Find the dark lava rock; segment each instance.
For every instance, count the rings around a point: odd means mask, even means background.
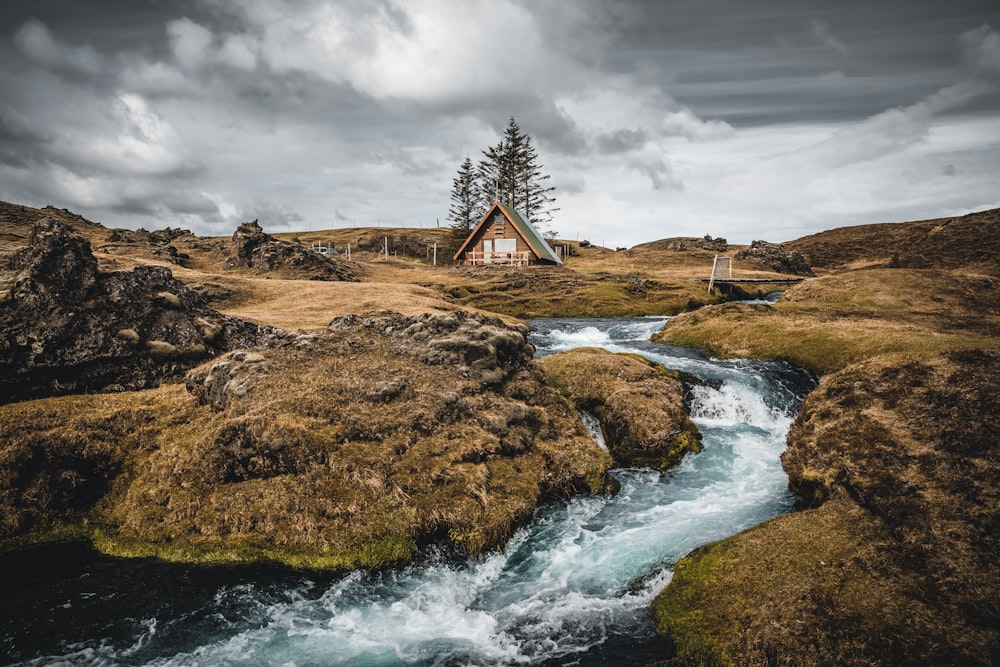
[[[734,257],[738,260],[747,260],[763,269],[786,274],[810,276],[814,275],[802,254],[796,251],[789,252],[780,244],[771,243],[761,240],[755,240],[748,249],[738,251]]]
[[[136,230],[118,229],[113,229],[108,232],[107,241],[111,244],[119,244],[145,246],[150,255],[180,266],[187,266],[191,256],[179,250],[172,242],[182,237],[195,238],[189,230],[168,227],[150,232],[142,228]]]
[[[246,267],[259,272],[285,271],[311,280],[344,281],[357,281],[355,273],[347,264],[331,256],[314,252],[300,243],[280,240],[266,234],[256,220],[239,225],[232,238],[234,253],[226,262],[226,269]]]
[[[223,315],[209,308],[205,297],[175,279],[167,267],[142,266],[126,272],[100,273],[88,240],[63,222],[46,218],[35,222],[29,237],[29,246],[16,251],[0,271],[0,328],[5,332],[0,344],[0,403],[68,393],[147,388],[225,350],[254,344],[265,332],[261,327]]]
[[[726,239],[722,237],[714,238],[707,233],[703,238],[694,240],[694,244],[696,248],[718,252],[724,252],[728,250],[728,243]]]

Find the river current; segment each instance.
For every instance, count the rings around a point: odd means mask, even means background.
[[[428,553],[412,566],[389,572],[358,572],[337,579],[274,568],[196,568],[142,560],[110,559],[82,547],[46,547],[0,558],[0,656],[5,664],[44,665],[549,665],[646,664],[664,651],[648,619],[647,606],[670,579],[672,563],[697,546],[726,537],[793,508],[779,460],[788,428],[814,378],[787,365],[747,360],[712,361],[692,350],[650,343],[649,334],[662,328],[664,318],[535,320],[531,337],[539,356],[584,345],[641,354],[667,367],[692,373],[706,382],[693,389],[692,418],[704,435],[704,450],[665,474],[641,469],[614,469],[622,490],[613,497],[580,497],[544,505],[503,551],[469,561],[441,551]]]

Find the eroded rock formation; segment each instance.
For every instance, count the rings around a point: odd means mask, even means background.
[[[754,240],[749,248],[737,252],[735,256],[737,260],[748,261],[763,269],[786,274],[813,276],[813,272],[806,262],[802,254],[796,251],[789,252],[780,244],[771,243],[761,240]]]
[[[295,277],[315,280],[352,281],[357,279],[353,270],[344,262],[328,255],[315,252],[300,243],[280,240],[266,234],[256,220],[241,224],[232,236],[233,254],[226,262],[226,269],[245,267],[258,272],[280,272],[285,277]]]
[[[0,402],[87,391],[137,389],[156,385],[161,379],[176,374],[221,351],[253,342],[260,334],[260,327],[222,315],[207,307],[204,297],[173,278],[169,269],[158,266],[140,266],[131,271],[100,273],[88,240],[62,222],[44,218],[33,225],[28,246],[14,253],[0,273],[0,327],[5,334],[0,344]]]

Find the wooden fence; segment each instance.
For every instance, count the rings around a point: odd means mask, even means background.
[[[525,266],[529,264],[532,256],[530,251],[516,252],[492,252],[468,251],[465,255],[465,264],[472,266],[491,265],[514,266]]]

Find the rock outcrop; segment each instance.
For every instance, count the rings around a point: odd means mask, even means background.
[[[523,325],[509,326],[496,317],[473,316],[463,311],[444,313],[429,313],[421,316],[408,318],[391,311],[381,311],[361,316],[351,315],[335,318],[328,327],[329,332],[342,332],[357,328],[378,330],[393,341],[398,354],[417,359],[428,365],[448,365],[457,367],[463,377],[481,380],[490,385],[506,380],[514,370],[522,368],[531,360],[534,350],[533,346],[526,342],[527,327]]]
[[[315,252],[300,243],[280,240],[266,234],[256,220],[241,224],[232,236],[233,254],[225,263],[227,269],[243,267],[262,273],[278,272],[283,277],[336,281],[357,281],[355,273],[346,263],[332,256]]]
[[[108,244],[122,244],[143,246],[152,257],[164,260],[179,266],[187,266],[191,258],[189,254],[179,250],[173,243],[177,238],[188,237],[194,241],[194,235],[188,230],[168,227],[163,229],[155,230],[151,232],[141,228],[137,230],[117,229],[112,229],[108,232],[107,239]],[[109,248],[102,248],[105,252]]]
[[[44,396],[93,391],[147,388],[235,345],[244,346],[258,338],[261,328],[220,314],[207,307],[204,297],[173,278],[169,269],[158,266],[140,266],[131,271],[100,273],[88,240],[63,223],[44,218],[32,226],[28,246],[14,253],[0,274],[0,327],[5,335],[0,344],[0,403]]]
[[[789,252],[780,244],[771,243],[761,240],[754,240],[750,247],[736,253],[735,259],[749,262],[762,269],[787,274],[807,276],[814,276],[813,272],[806,262],[802,254],[796,251]]]
[[[703,237],[695,240],[693,242],[694,247],[705,250],[708,250],[716,252],[726,252],[728,249],[728,243],[726,239],[722,237],[713,238],[711,235],[707,234]]]
[[[552,383],[561,389],[580,410],[593,414],[599,422],[610,452],[618,465],[644,467],[665,470],[678,464],[686,453],[701,451],[701,434],[689,418],[684,387],[675,374],[641,357],[612,353],[598,348],[581,348],[545,357],[540,361]]]

